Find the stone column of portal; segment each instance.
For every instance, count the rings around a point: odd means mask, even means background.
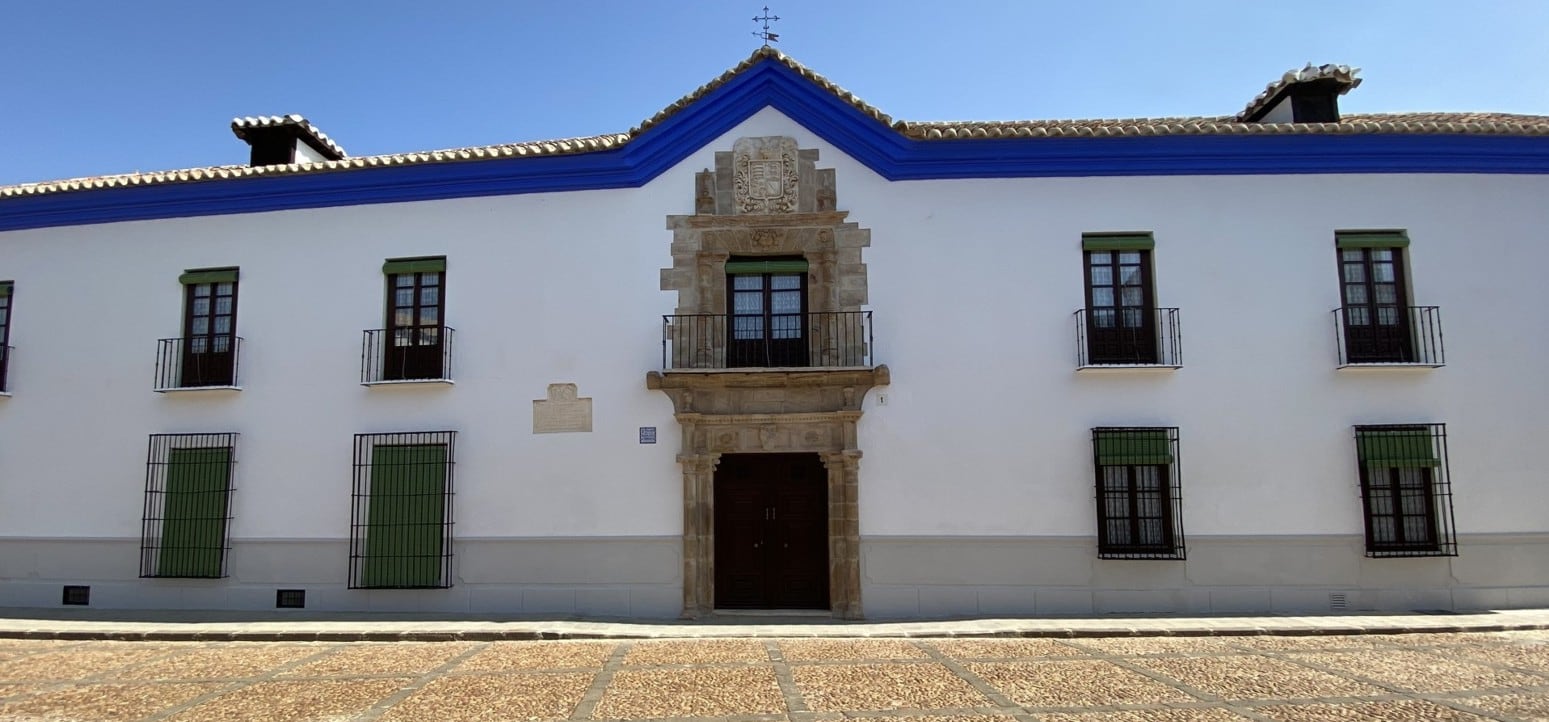
[[[858,466],[861,454],[857,449],[823,454],[822,458],[829,475],[829,544],[831,605],[834,613],[844,619],[861,619],[863,615],[861,602],[859,565]]]
[[[683,618],[695,618],[713,611],[713,485],[714,471],[719,460],[720,454],[680,455],[678,459],[682,467],[684,503],[683,510],[684,529],[683,542]]]

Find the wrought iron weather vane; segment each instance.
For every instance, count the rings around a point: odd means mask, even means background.
[[[771,31],[771,22],[776,22],[782,19],[778,16],[771,16],[769,13],[769,6],[764,6],[762,16],[755,16],[752,20],[755,22],[762,22],[762,27],[761,31],[754,31],[752,34],[762,39],[764,48],[770,47],[770,44],[779,40],[779,35]]]

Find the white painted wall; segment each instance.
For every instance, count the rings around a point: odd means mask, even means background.
[[[676,425],[666,396],[644,389],[644,375],[660,366],[659,316],[674,309],[673,294],[659,290],[659,268],[670,265],[665,216],[693,212],[693,175],[740,136],[791,135],[837,171],[839,207],[873,235],[868,261],[877,359],[891,367],[894,385],[870,393],[861,427],[862,535],[1094,535],[1089,427],[1127,424],[1180,426],[1184,523],[1189,535],[1361,533],[1351,424],[1446,422],[1459,533],[1549,531],[1549,493],[1537,458],[1549,397],[1542,375],[1549,337],[1536,296],[1549,255],[1540,230],[1549,226],[1549,178],[1521,175],[1409,175],[1086,178],[887,182],[774,111],[766,109],[643,188],[305,210],[0,233],[0,277],[16,280],[10,399],[0,399],[0,528],[7,537],[137,537],[139,532],[148,433],[240,431],[235,539],[344,538],[348,533],[353,433],[456,429],[457,537],[672,536],[682,531]],[[1412,303],[1441,306],[1449,366],[1428,372],[1336,372],[1334,229],[1403,228],[1410,234]],[[1182,307],[1184,369],[1168,374],[1077,376],[1072,313],[1082,304],[1082,232],[1153,231],[1158,305]],[[383,258],[441,254],[448,256],[447,323],[456,328],[455,387],[365,388],[358,385],[361,331],[383,325]],[[179,335],[183,269],[239,265],[242,391],[234,395],[155,394],[151,390],[156,338]],[[593,434],[531,434],[531,403],[555,382],[574,382],[595,407]],[[660,444],[636,444],[640,426],[659,427]]]
[[[294,154],[296,163],[310,163],[323,162],[327,160],[323,155],[314,149],[303,140],[297,139],[295,142],[295,152]]]

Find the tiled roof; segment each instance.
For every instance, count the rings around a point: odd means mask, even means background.
[[[231,126],[234,134],[240,139],[247,140],[248,129],[267,128],[281,126],[294,126],[299,128],[303,134],[313,140],[316,144],[342,158],[347,156],[343,148],[336,143],[302,116],[294,114],[282,116],[246,117],[233,119]]]
[[[1549,135],[1549,116],[1490,113],[1431,113],[1345,114],[1338,123],[1243,123],[1232,116],[1120,119],[932,122],[893,121],[889,116],[775,49],[762,47],[744,61],[660,111],[627,133],[418,152],[342,158],[336,161],[255,167],[228,165],[170,171],[134,173],[0,186],[0,199],[92,189],[150,185],[246,177],[328,172],[365,168],[483,160],[487,159],[580,154],[617,149],[767,58],[780,63],[849,104],[858,111],[909,138],[923,141],[999,138],[1284,134],[1442,134]],[[306,122],[298,116],[234,119],[233,129],[288,122]],[[1288,81],[1282,77],[1259,97],[1271,97]],[[335,149],[339,147],[309,124],[304,127]]]
[[[1264,110],[1284,90],[1292,85],[1323,80],[1332,81],[1338,86],[1338,94],[1342,95],[1361,84],[1362,80],[1356,76],[1360,69],[1348,66],[1327,64],[1315,67],[1309,63],[1303,69],[1287,71],[1279,80],[1271,83],[1240,112],[1236,116],[1237,121],[1246,121],[1256,113]]]

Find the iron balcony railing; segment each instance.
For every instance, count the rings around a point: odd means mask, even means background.
[[[1339,366],[1382,365],[1400,365],[1438,367],[1446,364],[1439,309],[1435,306],[1413,306],[1409,307],[1358,305],[1333,309]]]
[[[161,392],[183,389],[212,388],[234,388],[239,386],[239,362],[242,339],[231,334],[182,338],[159,339],[156,365],[154,390]]]
[[[1078,368],[1109,366],[1146,366],[1177,368],[1182,366],[1179,308],[1088,308],[1076,311],[1073,316],[1076,330]]]
[[[8,365],[12,350],[12,346],[0,346],[0,393],[9,393],[8,378]]]
[[[791,368],[796,367],[869,367],[874,365],[871,311],[852,311],[756,316],[736,316],[724,314],[663,315],[663,369]]]
[[[373,384],[403,382],[448,382],[452,380],[451,369],[454,329],[446,326],[426,326],[386,329],[373,329],[364,331],[361,364],[361,384]]]

